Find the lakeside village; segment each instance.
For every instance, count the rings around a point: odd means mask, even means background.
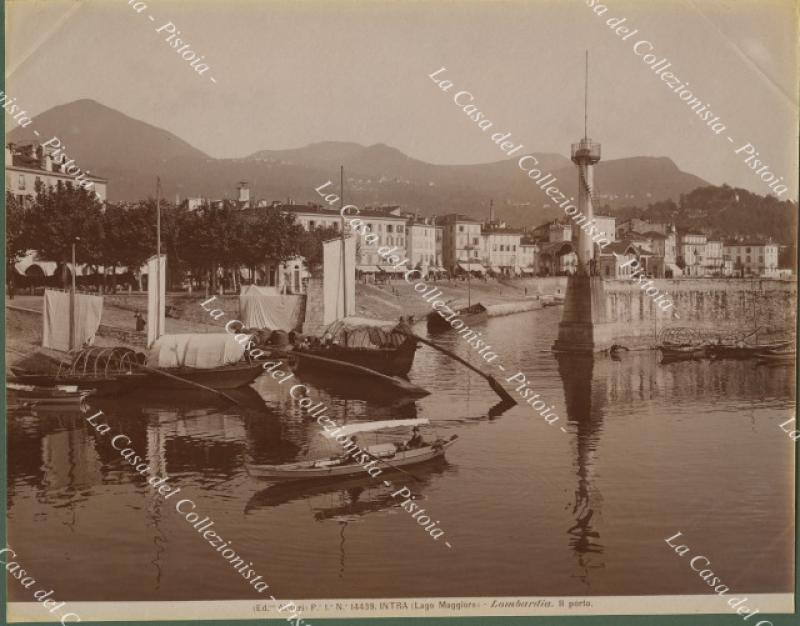
[[[355,264],[357,280],[364,284],[387,285],[402,279],[403,272],[378,252],[382,248],[409,259],[408,267],[419,269],[423,278],[457,281],[480,281],[575,275],[579,268],[575,244],[580,225],[565,217],[526,227],[513,227],[497,219],[490,203],[485,221],[454,212],[426,218],[397,206],[361,208],[360,217],[374,237],[358,246]],[[785,278],[793,275],[785,244],[752,238],[746,233],[724,239],[710,228],[681,229],[667,219],[660,222],[595,214],[588,226],[610,243],[598,248],[593,274],[606,278],[628,279],[637,270],[650,278],[711,277]],[[199,233],[186,233],[181,242],[172,220],[165,224],[165,252],[178,252],[179,266],[171,262],[166,279],[170,292],[202,287],[214,293],[238,293],[243,285],[254,284],[290,294],[306,294],[308,281],[321,259],[318,250],[302,255],[291,249],[307,247],[298,233],[282,232],[298,242],[287,241],[282,251],[258,241],[231,242],[230,229],[209,219],[197,226],[220,227],[219,237],[228,241],[229,249],[211,250],[211,242],[202,241]],[[305,232],[318,235],[312,245],[337,236],[344,221],[337,207],[330,207],[328,199],[339,191],[331,180],[310,191],[306,202],[251,199],[248,182],[239,182],[236,199],[176,198],[174,205],[161,200],[173,213],[196,214],[216,212],[218,222],[238,216],[246,229],[259,226],[259,213],[278,213]],[[6,146],[6,188],[10,211],[33,208],[38,183],[52,190],[59,183],[74,184],[74,172],[67,173],[60,142]],[[151,235],[139,243],[140,263],[124,265],[89,241],[78,249],[92,260],[76,263],[77,285],[96,291],[144,290]],[[37,288],[69,285],[69,245],[54,245],[45,250],[27,249],[29,241],[11,251],[13,258],[8,277],[14,288]],[[86,211],[82,224],[93,228],[87,214],[107,206],[108,180],[82,171],[78,182],[95,194],[89,201],[99,206],[71,207],[76,212]],[[125,210],[129,228],[153,226],[129,221],[130,214],[148,202],[115,204]],[[122,256],[136,257],[136,249],[124,256],[123,249],[134,244],[115,241],[108,245]],[[266,256],[258,259],[258,250],[236,250],[236,243],[260,245]],[[189,246],[200,248],[196,264]],[[25,239],[16,232],[9,232],[11,239]],[[229,258],[203,258],[209,253]],[[94,233],[84,232],[84,240]]]
[[[697,290],[697,279],[789,278],[793,271],[778,264],[786,252],[778,243],[745,238],[722,240],[712,232],[679,229],[674,223],[593,214],[593,189],[581,194],[572,216],[518,229],[498,220],[490,201],[485,222],[456,212],[424,217],[398,206],[364,207],[344,203],[345,179],[320,181],[304,204],[251,198],[249,183],[239,181],[236,199],[162,198],[160,181],[154,181],[154,197],[137,203],[108,203],[108,180],[78,169],[81,181],[66,166],[66,147],[55,137],[44,144],[7,145],[6,156],[9,335],[7,345],[11,410],[83,408],[94,399],[162,389],[193,389],[236,403],[230,393],[268,374],[280,384],[294,378],[288,395],[345,449],[331,456],[275,465],[248,464],[251,476],[271,482],[378,474],[441,458],[458,437],[426,440],[419,429],[428,419],[389,420],[334,426],[302,382],[307,375],[336,393],[414,398],[430,393],[408,378],[418,347],[428,346],[484,378],[499,399],[500,413],[518,400],[486,370],[491,367],[548,423],[566,432],[554,410],[511,362],[503,366],[482,327],[488,318],[563,304],[570,323],[560,325],[555,351],[595,351],[634,327],[623,319],[598,325],[581,301],[606,282],[633,285],[665,312],[674,307],[670,298],[651,284],[688,278]],[[784,363],[794,362],[794,349],[784,337],[779,343],[748,345],[742,338],[709,345],[677,336],[658,347],[667,358],[694,358],[712,349],[719,357],[763,356]],[[411,490],[384,480],[404,509],[436,540],[444,531],[414,503]],[[592,167],[599,159],[599,146],[586,138],[572,148],[580,182],[592,181]],[[362,448],[354,433],[412,427],[411,438]],[[482,359],[462,357],[436,340],[438,334],[455,331]],[[652,333],[653,323],[639,312],[642,337]]]

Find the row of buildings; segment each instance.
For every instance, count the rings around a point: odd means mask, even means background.
[[[359,216],[377,239],[371,244],[360,238],[356,266],[362,278],[378,280],[401,272],[389,266],[379,251],[392,249],[394,254],[403,255],[425,275],[462,274],[504,276],[573,274],[577,271],[577,257],[572,243],[577,236],[574,224],[564,217],[529,229],[514,229],[495,219],[491,210],[485,223],[458,213],[425,218],[402,211],[399,207],[362,208]],[[652,277],[726,277],[780,277],[792,272],[778,268],[779,247],[777,243],[740,240],[724,241],[699,232],[679,231],[673,225],[648,222],[635,218],[617,222],[615,217],[598,215],[593,220],[594,229],[612,243],[596,251],[593,273],[610,278],[626,277],[630,272],[630,260],[635,258]],[[52,149],[35,144],[17,145],[6,146],[6,189],[24,204],[33,200],[37,180],[49,186],[74,180],[53,158]],[[316,204],[283,203],[251,200],[249,185],[244,181],[239,183],[236,204],[243,210],[262,210],[271,206],[293,215],[298,223],[308,230],[329,227],[337,230],[345,226],[337,210]],[[272,285],[286,285],[293,290],[300,289],[307,272],[302,258],[281,265],[267,264],[267,282]],[[107,179],[88,175],[99,200],[106,201]],[[202,198],[189,198],[184,201],[191,211],[209,202]]]
[[[649,222],[636,218],[626,219],[617,224],[615,217],[601,216],[596,218],[604,232],[613,233],[612,244],[597,251],[597,275],[615,278],[626,277],[630,259],[634,257],[651,277],[784,277],[791,274],[791,270],[779,268],[780,245],[771,241],[748,240],[744,238],[725,240],[711,237],[704,233],[678,229],[672,224]],[[573,236],[573,226],[566,220],[556,220],[534,229],[534,238],[539,244],[539,267],[556,274],[574,273],[578,259],[570,246]]]

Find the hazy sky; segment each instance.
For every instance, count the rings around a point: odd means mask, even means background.
[[[583,136],[583,50],[590,50],[590,136],[603,144],[604,159],[641,155],[671,157],[680,168],[718,184],[725,182],[766,194],[769,190],[733,150],[752,142],[772,171],[790,181],[791,198],[797,196],[797,15],[792,1],[688,0],[622,2],[609,0],[604,16],[596,16],[583,0],[496,2],[251,1],[152,1],[140,15],[124,0],[94,2],[11,0],[6,4],[6,91],[34,114],[80,98],[91,98],[131,116],[166,129],[214,157],[243,157],[257,150],[298,147],[317,141],[334,140],[389,144],[418,159],[436,163],[475,163],[504,157],[488,137],[493,131],[507,131],[529,151],[569,153],[569,144]],[[632,51],[634,42],[650,40],[659,59],[666,56],[674,72],[728,127],[718,136]],[[211,68],[200,77],[154,30],[170,20]],[[452,102],[454,92],[466,88],[494,127],[485,134]],[[623,42],[605,23],[611,17],[623,17],[639,32]],[[443,94],[427,76],[444,65],[456,87]]]

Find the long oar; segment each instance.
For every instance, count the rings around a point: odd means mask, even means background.
[[[458,361],[481,376],[486,379],[490,386],[503,401],[508,403],[517,404],[513,397],[503,388],[493,376],[487,374],[464,359],[452,352],[427,339],[408,331],[404,331],[410,336],[413,337],[418,341],[435,349]]]
[[[388,466],[394,470],[398,471],[409,476],[415,480],[419,482],[423,482],[423,480],[415,475],[382,459],[376,457],[372,457]]]
[[[157,374],[180,382],[189,385],[194,386],[222,397],[238,405],[242,404],[229,395],[221,391],[201,384],[164,371],[139,364],[133,364],[134,366],[147,372]]]

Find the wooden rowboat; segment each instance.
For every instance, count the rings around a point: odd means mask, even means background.
[[[340,457],[330,457],[316,460],[279,465],[260,465],[250,464],[246,466],[249,474],[256,478],[275,481],[318,479],[366,474],[362,465],[345,461]],[[429,446],[404,450],[400,450],[392,444],[383,444],[367,447],[363,450],[379,461],[377,465],[383,469],[403,468],[443,457],[447,448],[455,442],[457,435],[453,435],[449,440],[439,439]]]
[[[80,408],[85,406],[85,400],[92,392],[87,389],[81,389],[76,386],[59,385],[50,387],[21,384],[13,381],[7,381],[7,387],[10,407],[19,408],[34,408],[39,409],[46,408],[57,409]]]

